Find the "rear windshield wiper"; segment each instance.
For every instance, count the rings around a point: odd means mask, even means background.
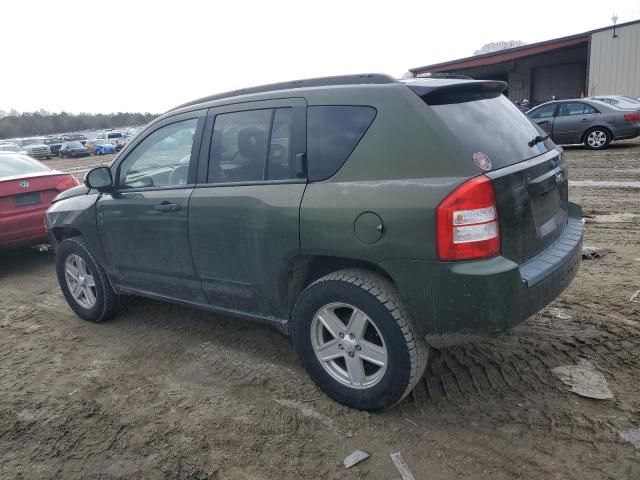
[[[548,134],[544,136],[538,135],[532,139],[528,142],[529,147],[532,147],[539,143],[543,142],[549,138]]]

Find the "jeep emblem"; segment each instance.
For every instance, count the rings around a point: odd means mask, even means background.
[[[473,159],[476,164],[482,169],[486,171],[491,169],[492,165],[490,160],[488,156],[485,154],[481,152],[477,152],[473,154]]]

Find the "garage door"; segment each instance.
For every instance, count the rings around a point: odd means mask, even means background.
[[[532,99],[534,103],[539,103],[550,100],[554,96],[558,99],[579,98],[581,94],[585,92],[586,70],[586,63],[572,63],[566,64],[540,67],[533,69],[532,76]]]

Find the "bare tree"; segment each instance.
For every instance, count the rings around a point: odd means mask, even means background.
[[[521,46],[526,45],[526,42],[519,40],[510,40],[504,41],[491,42],[484,45],[478,49],[474,51],[474,55],[480,55],[484,54],[517,47]]]

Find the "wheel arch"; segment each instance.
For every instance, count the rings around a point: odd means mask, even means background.
[[[333,272],[346,269],[358,268],[374,272],[388,279],[395,284],[394,280],[388,272],[379,265],[369,261],[353,258],[322,255],[302,255],[292,258],[283,274],[282,283],[282,287],[286,297],[285,302],[287,318],[291,318],[296,302],[299,296],[306,287],[317,280]]]

